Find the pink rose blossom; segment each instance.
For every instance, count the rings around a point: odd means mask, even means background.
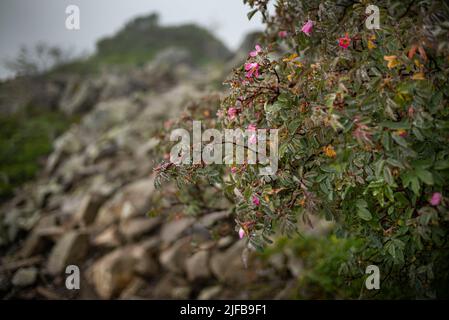
[[[279,37],[282,38],[286,38],[287,36],[287,31],[280,31],[278,34]]]
[[[248,126],[248,130],[251,131],[256,131],[257,130],[257,126],[255,124],[251,124]]]
[[[347,49],[349,47],[351,40],[348,35],[347,32],[345,36],[345,37],[340,38],[339,41],[339,46],[345,49]]]
[[[441,203],[442,195],[441,193],[437,192],[433,193],[433,194],[430,200],[431,201],[429,201],[432,206],[437,206]]]
[[[249,143],[252,144],[256,144],[257,142],[257,138],[256,134],[253,134],[249,139]]]
[[[235,167],[231,167],[231,173],[235,174],[237,172],[237,168]]]
[[[262,50],[261,46],[257,44],[255,47],[255,50],[250,52],[249,55],[252,57],[256,57]]]
[[[251,78],[254,76],[257,78],[259,75],[259,64],[257,63],[246,63],[244,67],[246,72],[246,78]]]
[[[245,237],[245,231],[242,229],[244,228],[240,228],[238,232],[240,240],[241,239]]]
[[[309,19],[304,25],[301,30],[304,33],[308,36],[310,36],[310,32],[311,33],[313,28],[313,24],[314,24],[312,20]]]
[[[238,111],[237,110],[235,107],[230,107],[232,108],[229,108],[227,112],[228,118],[230,120],[234,120],[236,117]]]
[[[260,201],[258,197],[254,195],[252,198],[252,203],[257,206],[261,205],[260,204]]]

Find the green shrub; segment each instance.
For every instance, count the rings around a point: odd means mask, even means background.
[[[182,182],[210,179],[219,184],[227,197],[235,200],[236,230],[242,227],[252,247],[263,249],[277,229],[293,235],[298,219],[308,223],[312,214],[337,222],[337,236],[360,239],[364,245],[348,264],[364,267],[375,263],[380,269],[384,297],[448,297],[449,253],[448,231],[449,221],[448,203],[449,175],[448,38],[449,7],[442,1],[370,1],[381,9],[381,30],[370,30],[365,27],[365,1],[276,1],[275,16],[268,15],[268,0],[247,0],[254,9],[248,16],[261,12],[267,25],[264,44],[229,79],[231,90],[222,101],[220,128],[246,128],[250,125],[279,129],[279,169],[274,177],[258,176],[258,166],[240,166],[233,175],[217,166],[201,166],[171,165],[157,169],[163,177],[173,177]],[[309,19],[313,21],[313,30],[301,31]],[[253,202],[255,196],[261,203]]]
[[[24,114],[18,114],[0,117],[0,199],[4,199],[11,195],[15,188],[35,176],[36,173],[40,167],[39,158],[49,153],[52,148],[52,142],[57,135],[61,133],[69,125],[69,120],[57,113],[51,112],[40,112],[27,110]]]

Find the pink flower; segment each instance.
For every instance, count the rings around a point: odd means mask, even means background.
[[[257,130],[257,126],[254,124],[250,124],[247,130],[254,133],[250,135],[249,142],[251,144],[256,144],[257,142],[257,136],[256,132]]]
[[[235,167],[231,167],[231,173],[235,174],[237,172],[237,168]]]
[[[249,143],[252,144],[256,144],[257,142],[257,138],[256,134],[253,134],[249,139]]]
[[[260,201],[258,197],[254,195],[253,195],[252,199],[252,203],[256,206],[259,206],[260,205]]]
[[[279,37],[282,38],[286,38],[288,33],[286,32],[288,31],[280,31],[278,34]]]
[[[219,118],[223,118],[224,117],[224,113],[223,110],[218,110],[216,114],[217,117]]]
[[[249,55],[252,57],[256,57],[262,50],[261,46],[257,44],[255,47],[255,50],[250,52]]]
[[[433,194],[430,200],[431,201],[429,201],[432,206],[438,206],[440,204],[442,197],[441,193],[437,192],[433,193]]]
[[[232,108],[229,108],[227,112],[228,118],[229,120],[233,120],[235,119],[238,112],[238,110],[234,107],[230,107]]]
[[[245,234],[245,230],[244,232],[243,228],[240,228],[238,232],[239,236],[240,239],[244,238]]]
[[[309,19],[304,25],[301,30],[304,33],[308,36],[310,36],[311,31],[312,33],[313,25],[313,21]]]
[[[348,35],[348,33],[346,33],[345,37],[340,38],[339,41],[339,46],[345,49],[347,49],[349,47],[351,40]]]
[[[246,63],[244,67],[246,72],[246,78],[252,78],[253,76],[258,77],[259,75],[259,64],[257,63]]]

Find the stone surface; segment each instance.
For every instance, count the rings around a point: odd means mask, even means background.
[[[146,234],[150,233],[156,229],[161,223],[161,219],[157,217],[153,218],[147,217],[143,217],[139,218],[129,219],[121,222],[120,225],[119,230],[123,237],[129,240],[136,240]]]
[[[172,246],[165,250],[160,254],[159,260],[162,266],[166,269],[172,272],[177,273],[183,273],[185,269],[185,263],[187,259],[191,252],[191,237],[185,237],[175,242]]]
[[[182,288],[188,285],[187,281],[183,278],[176,275],[170,274],[165,274],[158,282],[153,291],[153,298],[158,299],[175,299],[174,294],[177,294],[177,288]]]
[[[235,237],[230,236],[226,236],[219,239],[217,243],[218,248],[223,249],[228,247],[236,241]]]
[[[209,228],[215,224],[216,223],[229,217],[230,215],[229,211],[217,211],[219,212],[215,212],[207,214],[200,218],[197,223],[207,228]]]
[[[19,253],[21,257],[25,258],[41,253],[46,248],[50,241],[43,232],[45,229],[57,226],[57,218],[55,214],[47,215],[41,217],[39,221],[32,231],[28,236],[25,241]]]
[[[134,217],[144,215],[149,208],[151,195],[154,191],[154,178],[147,178],[145,179],[139,180],[127,185],[111,199],[106,202],[101,208],[95,223],[98,225],[108,225],[118,220],[125,220]]]
[[[208,279],[211,275],[209,268],[209,252],[204,250],[197,252],[190,257],[186,261],[186,271],[189,281],[195,281]]]
[[[30,268],[22,268],[16,271],[12,279],[12,285],[22,287],[29,286],[33,284],[34,284],[37,278],[38,272],[37,268],[33,267],[28,267]]]
[[[182,218],[178,220],[175,220],[165,224],[162,229],[161,232],[161,240],[165,243],[170,243],[177,239],[181,237],[194,222],[194,218],[188,218],[190,217],[186,218]]]
[[[51,274],[56,275],[64,271],[66,267],[71,264],[77,265],[82,262],[88,251],[89,247],[89,237],[87,233],[76,231],[70,231],[64,235],[53,248],[48,260],[47,267],[47,271]]]
[[[159,270],[159,266],[156,258],[152,250],[152,244],[149,242],[142,242],[135,245],[130,249],[132,256],[137,260],[134,266],[134,270],[137,274],[145,277],[149,277],[156,276]]]
[[[84,197],[78,210],[75,215],[75,221],[79,223],[83,226],[88,226],[94,222],[100,207],[103,203],[106,197],[98,193],[93,193]]]
[[[129,248],[125,247],[125,248],[118,249],[108,254],[97,261],[96,261],[91,270],[91,277],[96,291],[102,299],[109,299],[118,296],[131,282],[133,280],[134,268],[136,261]]]
[[[143,290],[147,285],[147,282],[141,278],[134,278],[130,283],[121,293],[120,295],[120,299],[127,300],[131,300],[138,299],[139,291]]]
[[[245,241],[237,241],[234,245],[222,252],[218,252],[213,254],[210,261],[210,266],[213,273],[221,282],[231,285],[240,285],[248,283],[256,279],[256,274],[252,270],[256,267],[253,265],[247,269],[245,267],[242,258],[242,254],[245,247]]]
[[[120,245],[121,244],[120,239],[118,228],[116,225],[112,225],[104,230],[94,238],[92,243],[96,246],[109,247],[116,247]]]
[[[199,300],[208,300],[215,299],[218,297],[222,290],[222,288],[220,285],[216,285],[216,286],[207,287],[200,292],[197,298]]]
[[[115,250],[97,260],[91,268],[90,275],[93,284],[100,297],[104,299],[111,299],[119,296],[124,289],[129,287],[136,278],[138,276],[149,278],[157,276],[159,272],[159,266],[156,258],[154,254],[154,249],[158,242],[150,238],[150,239],[131,245],[126,246]],[[123,295],[129,295],[129,292]]]
[[[67,88],[61,100],[59,107],[61,111],[68,115],[72,115],[86,111],[92,108],[97,98],[98,94],[98,89],[96,85],[91,81],[81,82],[77,81],[73,81]]]

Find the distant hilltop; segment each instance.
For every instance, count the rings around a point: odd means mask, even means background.
[[[97,49],[95,54],[87,59],[67,64],[56,69],[60,71],[90,72],[109,66],[142,66],[150,61],[160,52],[168,48],[176,48],[189,54],[192,64],[198,66],[210,63],[223,63],[232,58],[233,54],[225,45],[210,32],[206,29],[194,24],[189,24],[174,26],[161,26],[159,23],[159,15],[153,12],[152,14],[136,18],[129,22],[113,36],[101,39],[97,43]]]
[[[125,62],[140,63],[144,63],[153,58],[156,53],[166,48],[175,46],[188,51],[192,56],[194,62],[199,64],[207,62],[224,61],[230,58],[232,54],[225,45],[206,29],[193,24],[189,24],[177,26],[168,26],[164,27],[159,25],[159,16],[153,13],[152,15],[137,18],[128,23],[125,27],[112,37],[100,40],[97,44],[97,57],[103,60],[113,62],[121,60]]]

